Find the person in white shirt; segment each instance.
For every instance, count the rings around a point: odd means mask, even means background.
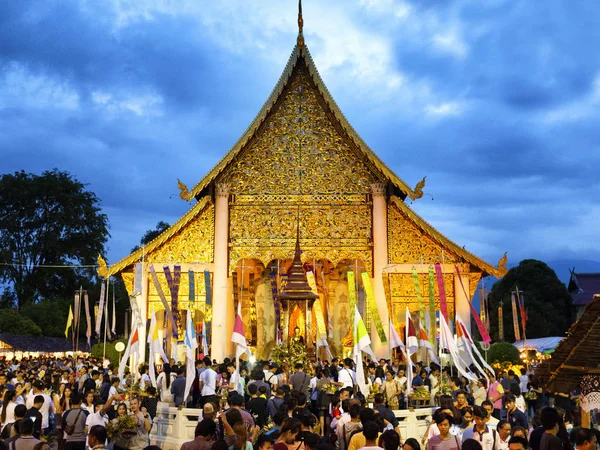
[[[511,437],[511,426],[509,422],[503,420],[498,422],[497,429],[498,436],[499,442],[499,450],[509,450],[509,441]]]
[[[482,401],[482,406],[486,411],[488,414],[487,421],[486,423],[488,427],[495,430],[499,422],[499,420],[492,416],[493,410],[494,412],[494,407],[491,401],[487,400],[486,399],[483,403]]]
[[[343,383],[342,388],[352,388],[356,384],[355,382],[356,376],[354,372],[351,368],[353,363],[352,359],[346,357],[343,362],[343,369],[340,370],[338,374],[338,382]]]
[[[42,415],[42,423],[41,427],[43,434],[47,434],[47,430],[49,427],[49,415],[55,413],[54,404],[52,400],[49,395],[45,394],[42,390],[44,386],[42,380],[38,380],[33,383],[33,390],[32,395],[27,396],[26,405],[28,409],[32,408],[34,404],[34,400],[35,396],[40,395],[44,396],[44,402],[39,410]]]
[[[103,410],[103,404],[99,404],[95,406],[95,411],[87,416],[85,425],[86,439],[86,448],[90,448],[89,445],[89,431],[92,427],[96,425],[100,425],[106,427],[108,423],[108,417]]]
[[[204,362],[206,369],[201,373],[199,380],[199,388],[201,392],[201,407],[207,402],[213,400],[216,395],[217,385],[217,380],[218,376],[216,372],[212,369],[212,362],[209,357],[205,357]]]

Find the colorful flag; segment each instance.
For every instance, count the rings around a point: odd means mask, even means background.
[[[177,325],[174,320],[172,312],[157,276],[157,274],[153,265],[149,267],[150,276],[152,280],[158,295],[160,299],[166,314],[169,320],[174,331],[173,332],[175,339],[177,336]]]
[[[73,321],[73,310],[71,305],[69,305],[69,312],[65,330],[65,336],[68,340],[68,333],[69,329],[72,325]]]
[[[243,322],[241,316],[241,302],[239,302],[232,335],[231,341],[236,344],[236,359],[244,353],[250,356],[250,352],[247,344]]]
[[[440,347],[449,351],[453,363],[461,375],[462,375],[471,380],[476,380],[476,377],[472,374],[468,368],[468,364],[461,358],[452,333],[444,317],[440,316]]]
[[[511,296],[512,309],[513,321],[514,335],[515,341],[517,341],[521,340],[518,315],[516,300],[516,296],[515,293],[512,293]]]
[[[436,329],[435,325],[436,323],[435,294],[435,281],[434,268],[429,266],[428,275],[429,304],[428,316],[427,316],[426,323],[428,318],[429,323],[427,327],[429,334],[429,339],[432,346],[435,346],[436,340]]]
[[[524,302],[524,293],[520,292],[518,296],[519,305],[521,316],[521,321],[523,332],[523,337],[525,340],[526,330],[526,323],[528,318],[527,315]],[[517,287],[517,291],[518,293],[518,289]]]
[[[89,299],[87,291],[84,291],[84,298],[86,317],[86,322],[87,326],[86,330],[86,334],[88,349],[92,348],[91,347],[91,339],[92,331],[91,318],[89,304]]]
[[[467,352],[470,359],[480,372],[484,374],[485,378],[489,381],[486,372],[484,368],[491,372],[493,372],[492,368],[485,360],[480,353],[465,325],[459,317],[457,317],[456,326],[457,324],[457,335],[459,354],[461,353],[461,349]],[[475,358],[474,355],[475,353],[479,359]],[[478,363],[481,362],[481,365]]]
[[[405,336],[406,342],[406,347],[409,354],[412,354],[417,351],[418,347],[418,339],[416,334],[416,330],[408,307],[406,309]]]
[[[402,353],[405,354],[405,347],[403,342],[395,328],[393,324],[393,322],[392,318],[390,318],[389,325],[389,331],[390,337],[389,342],[390,350],[391,350],[397,347],[400,347]]]
[[[428,336],[426,332],[423,328],[420,328],[420,337],[419,342],[420,346],[427,349],[430,357],[431,361],[441,367],[440,363],[430,342]]]
[[[147,341],[149,345],[149,364],[148,362],[149,370],[149,376],[153,387],[157,386],[156,378],[155,363],[155,354],[153,346],[154,342],[155,331],[158,338],[157,322],[156,319],[156,315],[153,307],[152,306],[150,326],[148,332]]]
[[[202,322],[202,336],[201,334],[202,342],[202,347],[204,356],[209,356],[209,348],[207,338],[207,331],[204,319]]]
[[[138,328],[135,326],[129,338],[128,344],[122,357],[118,370],[118,376],[121,380],[124,376],[125,368],[128,363],[129,357],[132,356],[137,355],[139,351],[139,337]]]
[[[359,311],[355,303],[354,308],[353,339],[354,344],[353,351],[353,357],[356,368],[356,383],[363,395],[368,396],[369,392],[367,387],[362,359],[362,351],[370,355],[373,360],[377,360],[370,346],[371,341]]]
[[[195,366],[196,354],[196,350],[198,346],[196,335],[190,311],[188,311],[186,323],[185,338],[186,366],[186,383],[184,393],[184,402],[186,402],[197,373]]]
[[[106,298],[105,285],[104,279],[101,286],[101,291],[99,301],[98,314],[97,312],[95,323],[95,330],[96,336],[101,336],[101,326],[104,309],[105,302]],[[86,314],[87,312],[87,304],[86,306]]]
[[[487,330],[483,324],[481,320],[479,315],[472,304],[470,296],[467,292],[463,283],[462,277],[458,266],[455,266],[456,273],[462,289],[465,296],[466,297],[470,307],[471,313],[475,321],[484,342],[486,343],[490,343],[491,339]]]
[[[435,267],[435,271],[437,280],[440,302],[440,310],[441,314],[447,322],[448,318],[446,296],[442,268],[440,264],[436,262]]]
[[[375,323],[377,333],[381,343],[383,344],[387,343],[387,338],[385,334],[383,324],[379,312],[374,294],[373,288],[369,274],[366,272],[362,272],[361,275],[369,309]]]
[[[111,331],[114,338],[116,335],[116,308],[115,293],[115,289],[113,289],[112,306],[112,322]]]

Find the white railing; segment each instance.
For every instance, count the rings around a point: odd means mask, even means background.
[[[182,444],[186,442],[194,440],[194,434],[198,419],[201,409],[195,408],[185,408],[179,409],[164,403],[158,403],[157,412],[150,435],[151,444],[160,446],[164,450],[180,450]],[[436,408],[421,408],[412,410],[397,410],[393,411],[399,422],[399,426],[402,441],[410,437],[420,439],[424,434],[431,419],[431,415]]]

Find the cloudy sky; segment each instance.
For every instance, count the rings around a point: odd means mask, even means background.
[[[494,264],[506,250],[513,264],[524,258],[600,260],[598,233],[600,226],[600,46],[600,3],[592,2],[493,0],[484,1],[304,0],[305,40],[328,88],[352,124],[379,156],[411,186],[427,174],[426,196],[412,205],[419,214],[456,242]],[[62,1],[2,1],[0,10],[0,173],[22,170],[39,173],[55,167],[71,172],[98,194],[111,223],[110,263],[124,257],[144,232],[162,219],[173,224],[190,206],[178,198],[177,177],[192,187],[231,147],[261,107],[280,76],[296,40],[296,0],[152,1],[148,0]]]

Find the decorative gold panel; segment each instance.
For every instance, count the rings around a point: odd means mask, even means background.
[[[213,258],[214,238],[214,205],[208,204],[204,210],[195,218],[166,242],[156,249],[145,256],[145,261],[150,263],[169,264],[188,262],[212,262]]]
[[[302,260],[327,259],[335,264],[344,259],[362,259],[371,271],[372,250],[371,235],[371,208],[369,203],[359,205],[303,205],[300,209],[300,230],[302,254]],[[297,208],[284,206],[265,205],[261,206],[243,205],[232,205],[230,212],[230,267],[235,267],[240,259],[258,259],[266,265],[273,259],[292,259],[296,238]]]
[[[133,292],[134,274],[133,272],[121,272],[121,276],[128,294],[132,295]]]
[[[330,194],[335,193],[368,194],[372,183],[383,181],[354,150],[352,146],[334,125],[322,103],[317,89],[305,66],[298,67],[295,75],[282,94],[281,101],[250,143],[232,163],[218,181],[230,184],[232,194],[284,195],[295,194]]]
[[[392,204],[388,205],[388,252],[390,263],[395,264],[407,263],[408,264],[432,264],[439,263],[454,264],[462,261],[453,253],[441,246],[415,224],[415,222],[405,215]]]

